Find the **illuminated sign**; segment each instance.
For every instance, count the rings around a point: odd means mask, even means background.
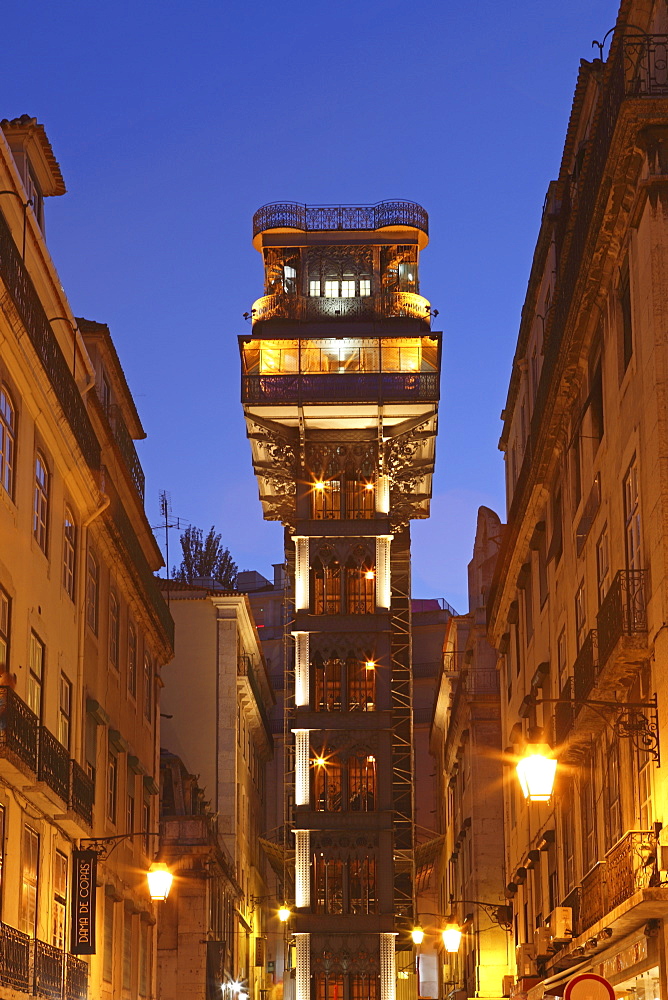
[[[74,850],[73,856],[72,928],[71,953],[77,955],[90,955],[96,953],[95,919],[96,913],[96,881],[97,853],[92,850]]]

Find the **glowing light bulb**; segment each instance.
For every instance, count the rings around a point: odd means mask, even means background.
[[[425,933],[421,926],[416,926],[411,933],[412,939],[414,944],[419,945],[423,942]]]
[[[285,904],[279,908],[278,913],[278,917],[281,922],[285,923],[290,918],[291,912],[290,908]]]
[[[320,756],[316,758],[315,757],[315,762],[316,766],[324,766],[326,762],[325,758],[321,756]]]
[[[370,491],[372,491],[374,488],[374,484],[370,483],[367,483],[365,486],[365,490]]]
[[[371,660],[367,660],[365,665],[365,669],[367,670],[371,670],[375,669],[375,662]]]
[[[314,489],[319,491],[323,491],[325,488],[325,483],[322,481],[317,481],[314,485]]]
[[[365,578],[368,580],[373,580],[375,577],[375,572],[372,570],[370,570],[365,573]]]

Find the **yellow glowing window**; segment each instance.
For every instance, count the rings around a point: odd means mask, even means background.
[[[371,280],[367,278],[362,278],[364,279],[360,279],[359,286],[359,293],[360,297],[365,297],[371,295]]]
[[[339,280],[325,280],[325,297],[330,298],[339,298]]]
[[[315,280],[311,279],[309,282],[309,295],[313,297],[320,296],[321,292],[321,283],[319,279]]]
[[[346,298],[355,297],[355,290],[356,292],[355,284],[356,284],[354,279],[350,280],[346,279],[341,282],[341,297]]]

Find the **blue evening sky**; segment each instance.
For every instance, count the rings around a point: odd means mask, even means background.
[[[342,0],[326,5],[300,0],[265,2],[118,0],[8,0],[3,6],[3,95],[0,118],[29,113],[45,124],[68,187],[68,195],[47,201],[47,240],[75,314],[109,323],[149,438],[137,446],[147,475],[147,509],[152,525],[158,522],[158,491],[169,490],[174,513],[203,528],[216,524],[239,566],[271,575],[271,564],[282,559],[282,526],[262,520],[239,400],[238,334],[247,330],[242,315],[262,292],[261,260],[249,241],[252,213],[267,201],[367,204],[396,197],[417,201],[430,212],[431,243],[422,256],[421,291],[441,311],[435,327],[444,331],[442,397],[432,518],[414,525],[413,595],[446,597],[458,610],[466,610],[466,574],[479,504],[505,512],[502,457],[496,448],[520,313],[547,184],[557,173],[579,60],[592,58],[591,40],[604,36],[618,14],[613,0],[582,0],[457,3],[432,0]]]

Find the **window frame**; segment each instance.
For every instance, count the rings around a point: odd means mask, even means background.
[[[10,499],[14,500],[16,453],[17,425],[17,409],[12,395],[4,382],[0,387],[0,485]],[[8,414],[11,410],[11,420]]]
[[[66,503],[63,518],[63,563],[62,584],[64,589],[72,601],[75,602],[76,560],[76,549],[77,533],[76,522],[70,506]]]
[[[93,547],[89,545],[87,550],[86,567],[86,623],[94,635],[98,636],[99,624],[100,569],[100,563]]]
[[[42,450],[37,450],[35,454],[33,489],[33,536],[42,551],[46,555],[48,551],[48,529],[50,496],[51,476],[48,464]]]

